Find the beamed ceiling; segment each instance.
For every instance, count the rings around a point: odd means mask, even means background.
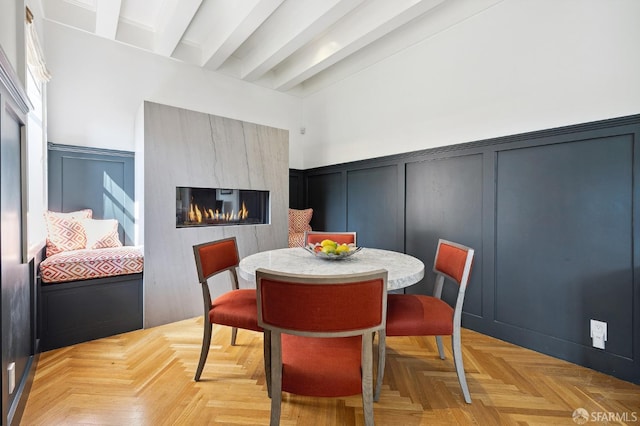
[[[503,0],[43,0],[44,18],[121,43],[129,45],[279,91],[303,96],[359,71],[416,43],[434,36]]]

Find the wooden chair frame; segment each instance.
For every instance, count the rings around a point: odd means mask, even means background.
[[[280,420],[282,396],[282,334],[288,334],[320,338],[333,337],[362,336],[361,365],[363,410],[366,425],[374,425],[373,410],[373,341],[375,333],[383,334],[386,321],[387,270],[381,270],[365,273],[345,275],[324,276],[308,275],[287,275],[259,268],[256,272],[258,315],[258,325],[264,329],[264,339],[265,369],[269,394],[271,398],[271,425],[278,425]],[[379,324],[367,328],[337,331],[309,331],[278,327],[265,322],[263,318],[262,283],[263,279],[309,285],[336,285],[382,279],[382,310]]]
[[[212,301],[208,281],[212,277],[226,271],[230,272],[231,280],[231,291],[235,290],[239,290],[239,284],[236,267],[238,267],[240,258],[238,252],[236,238],[231,237],[223,239],[204,243],[193,246],[194,255],[195,259],[199,282],[201,285],[203,297],[204,317],[204,327],[203,340],[200,357],[194,380],[199,381],[208,355],[212,334],[213,325],[209,320],[209,315],[212,305]],[[225,267],[213,271],[208,274],[204,273],[203,262],[201,255],[201,249],[220,244],[224,244],[232,240],[235,252],[235,262]],[[237,327],[232,327],[231,338],[231,346],[236,345]]]
[[[452,343],[452,350],[454,358],[454,363],[460,386],[466,403],[471,403],[471,399],[465,374],[462,355],[461,335],[461,319],[465,293],[470,276],[474,255],[474,249],[468,247],[460,244],[442,239],[438,241],[437,249],[434,261],[433,271],[436,275],[433,293],[434,298],[441,300],[445,279],[455,282],[458,286],[458,293],[454,307],[453,318],[453,331],[451,335]],[[457,278],[448,274],[438,267],[438,263],[440,253],[443,246],[453,247],[462,250],[466,252],[461,277]],[[445,356],[442,340],[442,336],[435,335],[436,341],[440,358],[444,360]],[[380,380],[376,385],[374,400],[378,401],[381,391],[380,384]],[[386,340],[386,336],[381,336],[381,340]]]
[[[457,283],[459,287],[454,309],[452,341],[452,348],[454,359],[454,363],[460,386],[464,396],[465,402],[471,403],[471,399],[463,364],[461,340],[461,318],[466,288],[470,277],[474,254],[474,250],[466,246],[449,241],[440,239],[438,243],[438,248],[435,257],[433,271],[437,274],[435,283],[433,296],[441,300],[442,291],[444,284],[446,278]],[[440,250],[443,245],[446,245],[458,248],[467,252],[462,277],[459,281],[455,278],[445,273],[437,268],[437,261]],[[436,336],[436,341],[440,358],[444,360],[445,356],[442,341],[442,336]]]

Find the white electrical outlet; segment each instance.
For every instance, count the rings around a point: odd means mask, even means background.
[[[8,390],[9,394],[12,394],[15,389],[15,362],[11,362],[8,366]]]
[[[601,349],[605,349],[605,342],[607,339],[607,324],[608,323],[592,319],[590,321],[590,335],[592,339],[592,346]]]

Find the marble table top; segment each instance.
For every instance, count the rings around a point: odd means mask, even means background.
[[[412,256],[398,252],[371,248],[364,248],[351,256],[340,260],[328,260],[316,257],[301,247],[271,250],[257,253],[246,257],[239,262],[239,273],[242,278],[251,282],[255,282],[255,272],[258,267],[284,273],[319,275],[347,274],[367,272],[379,269],[386,269],[388,273],[387,289],[392,290],[403,288],[419,282],[424,277],[424,266],[423,262]]]

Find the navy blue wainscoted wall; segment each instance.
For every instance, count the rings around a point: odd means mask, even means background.
[[[49,209],[58,212],[68,212],[89,208],[93,209],[93,219],[118,219],[120,238],[124,245],[133,245],[135,236],[134,195],[135,180],[134,173],[134,152],[65,145],[48,143],[48,179]]]
[[[305,209],[305,202],[304,197],[305,193],[304,186],[304,173],[302,170],[290,169],[289,172],[289,207],[295,209]]]
[[[315,209],[311,224],[315,230],[357,231],[360,245],[403,251],[422,259],[430,270],[438,238],[449,239],[476,248],[476,258],[464,306],[463,326],[555,357],[579,364],[640,384],[640,285],[636,271],[640,271],[640,215],[633,213],[640,211],[640,115],[636,115],[368,160],[304,170],[305,206]],[[608,336],[604,350],[591,347],[590,319],[607,322]],[[405,290],[412,293],[431,293],[434,276],[427,272],[425,280]],[[452,302],[455,293],[451,290],[443,295]]]

